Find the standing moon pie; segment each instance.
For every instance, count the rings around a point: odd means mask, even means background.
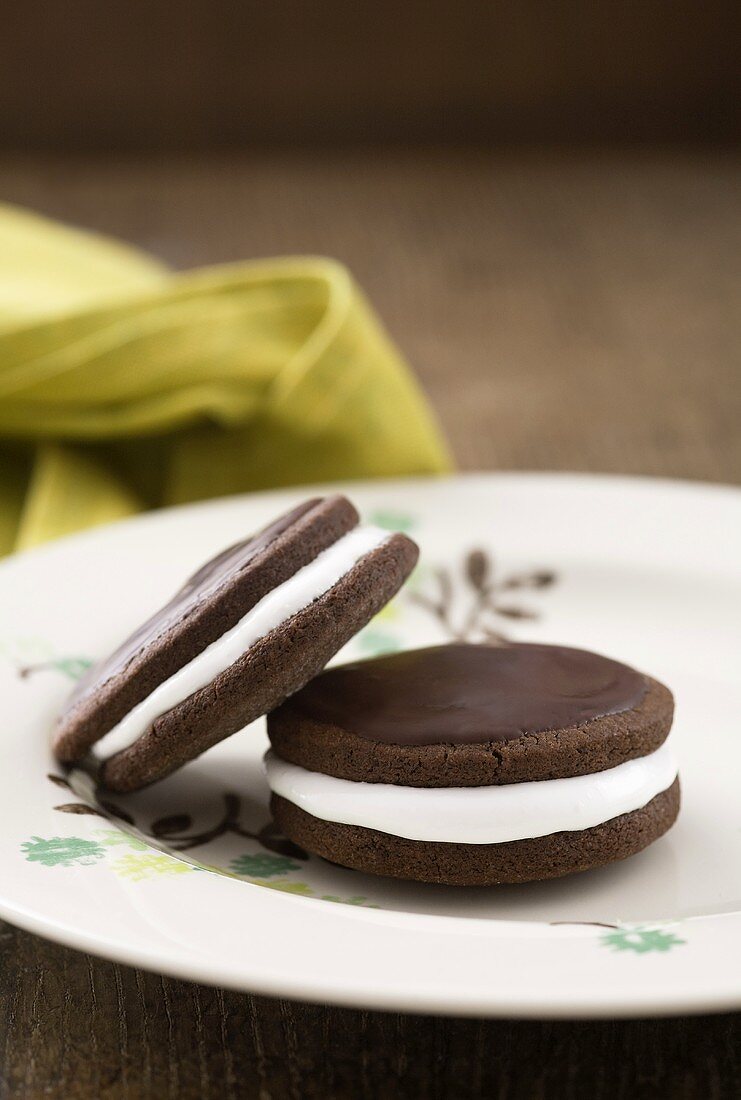
[[[169,601],[80,682],[59,721],[54,738],[55,754],[64,763],[82,762],[93,749],[104,785],[119,791],[133,790],[163,777],[271,709],[306,683],[398,590],[417,561],[417,546],[405,536],[360,523],[355,507],[342,496],[308,500],[254,536],[232,546],[202,566]]]
[[[453,885],[483,885],[547,879],[598,867],[637,853],[668,830],[678,814],[680,797],[676,763],[666,740],[673,718],[673,695],[663,684],[621,663],[587,651],[554,645],[520,644],[500,647],[457,644],[412,651],[334,668],[318,676],[267,718],[272,748],[265,760],[274,816],[286,835],[307,849],[339,864],[376,874]]]

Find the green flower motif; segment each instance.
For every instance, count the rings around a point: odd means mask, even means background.
[[[314,893],[310,886],[304,882],[277,882],[266,880],[252,880],[252,884],[270,889],[297,895],[313,897]]]
[[[392,531],[409,532],[415,525],[415,519],[410,514],[386,509],[378,509],[369,515],[369,522],[377,526]]]
[[[47,670],[54,670],[74,680],[79,679],[92,664],[92,660],[84,656],[58,656],[54,648],[48,640],[32,637],[23,637],[0,643],[0,656],[10,660],[16,665],[22,678],[26,678],[38,671]]]
[[[301,869],[299,865],[285,856],[266,854],[244,854],[230,861],[230,870],[237,875],[266,879]]]
[[[111,864],[111,868],[118,876],[135,881],[140,881],[162,875],[170,875],[188,873],[197,869],[188,864],[168,855],[149,850],[143,853],[130,853],[121,857]]]
[[[358,636],[357,643],[368,656],[378,656],[384,654],[397,652],[401,651],[401,644],[399,640],[388,632],[371,627],[366,629]]]
[[[654,952],[664,953],[671,950],[675,947],[687,943],[672,932],[653,927],[640,927],[621,928],[603,935],[600,940],[601,944],[612,948],[618,951],[629,951],[639,954]]]
[[[47,867],[57,866],[90,865],[105,857],[105,849],[97,842],[77,837],[57,837],[46,839],[35,836],[21,846],[28,861],[38,862]]]
[[[151,850],[148,844],[134,836],[117,829],[103,829],[95,831],[95,835],[99,838],[99,842],[107,847],[118,847],[123,846],[131,849],[137,852],[142,852]]]
[[[50,667],[54,668],[73,680],[79,680],[93,663],[91,659],[84,657],[65,657],[50,662]]]

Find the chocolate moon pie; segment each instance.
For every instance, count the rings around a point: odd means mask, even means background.
[[[666,740],[673,718],[673,696],[663,684],[621,663],[587,651],[554,645],[516,644],[503,647],[454,644],[402,653],[333,668],[319,675],[267,717],[271,749],[265,760],[274,816],[283,833],[303,847],[340,865],[380,875],[449,885],[486,885],[548,879],[605,865],[638,853],[668,830],[678,815],[680,794],[676,763]]]
[[[360,523],[356,508],[342,495],[306,501],[254,536],[227,549],[201,567],[175,596],[79,682],[56,727],[53,746],[58,760],[71,765],[93,759],[102,784],[115,791],[131,791],[157,781],[275,707],[319,672],[331,657],[389,601],[415,566],[419,550],[407,536]]]

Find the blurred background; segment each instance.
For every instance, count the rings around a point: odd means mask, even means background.
[[[125,240],[178,269],[282,255],[321,254],[347,264],[433,404],[459,469],[573,469],[741,482],[741,55],[741,5],[735,0],[209,0],[25,0],[3,6],[0,36],[0,200]],[[486,1092],[490,1064],[512,1066],[511,1095],[523,1095],[523,1065],[575,1095],[630,1094],[632,1080],[646,1097],[672,1072],[695,1075],[704,1064],[711,1095],[736,1048],[723,1022],[542,1025],[405,1019],[273,1002],[180,985],[83,957],[3,926],[6,1020],[0,1022],[6,1056],[0,1082],[13,1096],[226,1095],[268,1080],[260,1096],[295,1096],[323,1076],[329,1042],[357,1095],[384,1096],[394,1075],[441,1095],[442,1080]],[[124,484],[118,453],[97,454],[85,441],[85,385],[61,478],[60,447],[43,439],[47,412],[12,403],[17,370],[27,365],[24,340],[3,360],[2,305],[15,294],[14,264],[0,258],[0,553],[27,542],[43,499],[58,510],[34,540],[98,517],[98,500],[114,501],[102,518],[162,501],[135,482],[134,464],[160,474],[160,453],[135,441]],[[94,502],[77,514],[77,489]],[[230,466],[251,466],[236,448]],[[24,414],[23,434],[5,421]]]
[[[421,0],[358,2],[131,0],[125,3],[70,0],[61,5],[30,0],[4,9],[0,45],[0,198],[136,243],[177,268],[282,254],[325,253],[349,265],[431,397],[460,467],[590,469],[733,480],[741,478],[739,320],[741,245],[738,142],[741,117],[740,8],[730,0],[686,0],[609,3],[601,0]]]

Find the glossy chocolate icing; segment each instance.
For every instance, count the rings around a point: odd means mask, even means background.
[[[502,647],[482,645],[453,644],[390,655],[330,669],[309,683],[289,704],[300,713],[372,740],[400,745],[457,744],[511,740],[526,734],[576,726],[599,717],[632,709],[642,701],[647,687],[645,676],[617,661],[586,651],[556,645],[516,644]]]
[[[126,639],[110,656],[92,668],[78,683],[70,698],[68,706],[72,706],[124,669],[136,654],[194,611],[201,603],[214,595],[232,576],[243,568],[293,524],[318,503],[317,497],[300,505],[254,535],[227,548],[201,566],[185,583],[170,600]]]

